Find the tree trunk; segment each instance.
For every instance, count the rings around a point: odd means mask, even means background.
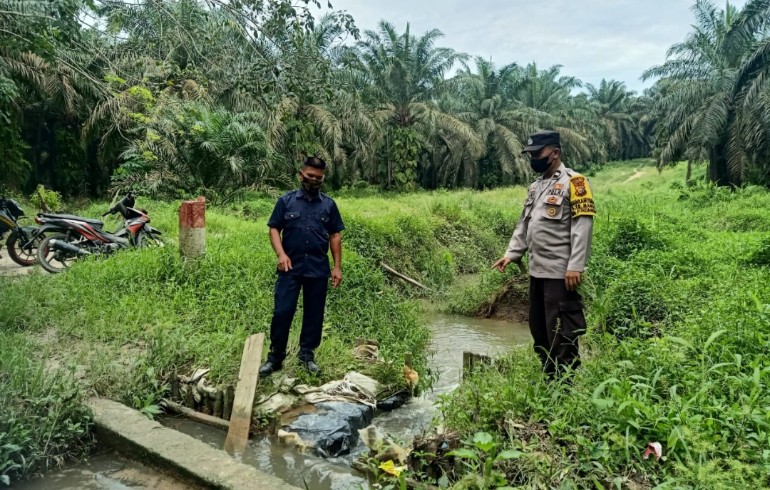
[[[42,170],[42,143],[43,121],[44,119],[42,115],[35,126],[35,140],[31,150],[33,157],[33,171],[35,180],[34,185],[37,186],[43,179]]]
[[[709,162],[708,173],[709,180],[719,186],[727,186],[731,185],[727,164],[726,145],[726,141],[723,140],[712,149]]]
[[[386,144],[387,166],[387,188],[390,189],[392,188],[392,177],[393,173],[392,162],[390,151],[389,138],[390,134],[388,133],[386,136]]]
[[[63,180],[62,170],[59,154],[59,145],[57,139],[57,120],[53,118],[46,123],[47,139],[46,145],[48,154],[46,160],[46,185],[53,187],[55,182],[59,182],[59,186]],[[64,188],[58,189],[67,192],[72,192],[72,190]]]
[[[688,159],[687,164],[687,168],[686,172],[685,183],[688,184],[691,182],[692,172],[692,160]]]
[[[93,197],[101,196],[103,191],[102,186],[105,180],[104,176],[105,172],[103,167],[99,165],[99,149],[98,140],[91,140],[87,143],[86,154],[86,172],[88,184],[89,195]]]

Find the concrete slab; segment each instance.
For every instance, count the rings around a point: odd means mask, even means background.
[[[217,450],[198,440],[150,420],[139,412],[114,401],[94,398],[87,403],[93,411],[97,440],[112,447],[116,450],[179,477],[183,480],[204,488],[242,490],[260,489],[271,490],[300,490],[273,476],[263,473],[250,466],[237,462],[223,451]]]

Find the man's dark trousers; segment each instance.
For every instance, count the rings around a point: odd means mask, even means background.
[[[541,361],[545,373],[552,379],[557,371],[563,371],[568,367],[574,369],[580,366],[578,339],[586,330],[586,325],[581,298],[577,291],[567,291],[564,279],[551,279],[530,277],[530,307],[529,318],[530,330],[534,340],[534,349]]]
[[[304,289],[303,300],[303,319],[300,340],[299,360],[304,362],[314,360],[314,350],[320,345],[321,339],[326,298],[328,289],[328,278],[315,278],[279,273],[275,289],[275,307],[271,325],[271,349],[267,359],[276,364],[281,364],[285,358],[290,329],[297,307],[300,290]]]

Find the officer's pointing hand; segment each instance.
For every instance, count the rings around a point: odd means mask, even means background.
[[[581,282],[581,273],[576,271],[567,271],[565,276],[565,280],[566,290],[573,291],[577,289]]]
[[[504,257],[494,263],[491,268],[494,269],[496,268],[500,273],[504,272],[507,267],[512,261],[511,259]]]

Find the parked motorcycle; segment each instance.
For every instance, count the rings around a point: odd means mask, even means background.
[[[29,266],[34,265],[37,261],[37,251],[39,245],[45,237],[43,234],[39,233],[37,227],[25,226],[20,226],[18,220],[24,216],[24,212],[18,202],[12,199],[0,198],[0,244],[5,233],[10,231],[6,244],[8,254],[13,261],[22,266]]]
[[[103,217],[120,213],[124,221],[122,226],[112,234],[103,230],[104,221],[71,215],[40,213],[36,219],[41,226],[40,231],[50,234],[40,244],[38,250],[38,259],[43,268],[52,273],[62,272],[71,266],[78,258],[108,254],[124,248],[141,248],[151,246],[163,246],[160,231],[150,226],[150,219],[147,210],[134,208],[135,196],[132,192],[128,194],[101,216]]]

